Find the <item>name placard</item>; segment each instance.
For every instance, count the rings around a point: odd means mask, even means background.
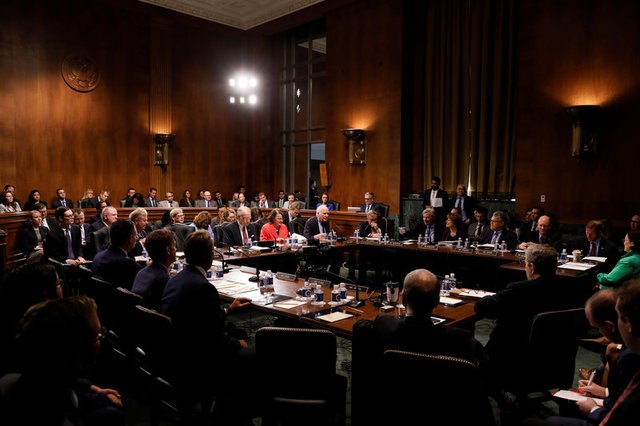
[[[331,286],[331,281],[329,280],[324,280],[317,278],[310,278],[309,277],[308,282],[311,285],[315,285],[319,284],[323,286]]]
[[[277,279],[287,281],[295,282],[296,280],[297,279],[295,274],[290,274],[281,272],[277,272],[275,276],[276,276]]]

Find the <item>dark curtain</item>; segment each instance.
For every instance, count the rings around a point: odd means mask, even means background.
[[[515,155],[514,132],[515,114],[516,56],[518,1],[501,0],[431,0],[426,2],[404,3],[410,7],[414,30],[413,77],[414,115],[414,141],[422,145],[423,187],[428,189],[432,175],[441,177],[445,189],[451,193],[457,184],[470,182],[473,193],[480,198],[512,198],[515,180],[514,161]]]

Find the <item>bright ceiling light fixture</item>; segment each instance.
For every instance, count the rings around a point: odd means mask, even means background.
[[[233,76],[228,79],[229,91],[229,104],[241,104],[256,105],[258,102],[258,97],[257,90],[259,86],[258,78],[255,76],[245,72],[239,73]]]

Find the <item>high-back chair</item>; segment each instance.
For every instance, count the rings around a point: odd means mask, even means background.
[[[260,388],[264,396],[263,402],[264,406],[263,425],[340,425],[345,423],[347,378],[336,373],[337,350],[335,334],[327,330],[303,328],[262,327],[255,334],[255,346],[260,372]]]

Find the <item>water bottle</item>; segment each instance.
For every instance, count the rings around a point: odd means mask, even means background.
[[[266,287],[267,283],[266,273],[262,272],[259,274],[258,287],[262,289]]]
[[[455,290],[457,286],[457,280],[454,273],[450,273],[449,286],[449,290]]]
[[[357,244],[359,241],[359,231],[357,228],[354,232],[354,238]]]
[[[466,238],[464,242],[464,247],[462,248],[466,249],[469,249],[469,238]]]
[[[210,280],[212,279],[214,275],[213,270],[213,266],[206,271],[206,277],[209,281]]]
[[[441,287],[440,294],[441,297],[445,297],[449,296],[449,290],[450,282],[449,278],[451,277],[447,273],[441,283]]]
[[[346,284],[344,283],[340,283],[339,289],[340,291],[340,297],[342,302],[346,302],[347,300],[347,291]]]
[[[499,254],[499,242],[496,240],[494,244],[494,252],[495,254]]]
[[[266,286],[271,289],[274,287],[274,276],[271,270],[268,270],[266,273]]]
[[[567,252],[565,247],[560,254],[560,258],[559,260],[561,264],[567,263]]]
[[[385,233],[384,236],[383,240],[383,244],[387,245],[389,242],[389,237],[387,233]]]
[[[457,248],[460,249],[462,248],[462,239],[460,236],[457,241]]]
[[[502,256],[503,255],[507,252],[507,246],[505,241],[503,240],[501,243],[500,248]]]
[[[422,235],[419,235],[418,238],[418,243],[417,241],[418,246],[421,246],[422,244]]]
[[[324,292],[322,288],[321,284],[316,284],[316,286],[314,292],[314,300],[311,305],[322,306],[324,305]]]
[[[330,305],[332,306],[336,306],[340,304],[341,300],[339,286],[338,284],[335,284],[331,292],[331,300]]]

